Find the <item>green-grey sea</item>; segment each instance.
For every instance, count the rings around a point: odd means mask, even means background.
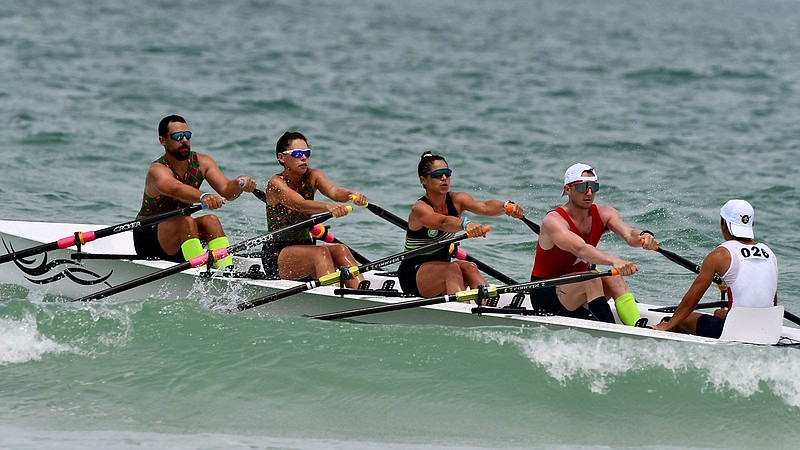
[[[112,224],[132,220],[139,208],[147,165],[161,154],[155,126],[165,114],[183,114],[194,133],[192,149],[212,155],[227,176],[250,175],[263,185],[280,167],[274,159],[274,143],[285,130],[302,131],[314,150],[310,165],[323,170],[334,183],[364,192],[372,202],[404,218],[422,191],[415,170],[424,149],[445,156],[454,172],[451,184],[479,199],[512,199],[536,222],[559,203],[564,169],[578,161],[596,166],[602,185],[596,202],[614,205],[629,224],[652,230],[663,247],[698,263],[720,240],[718,208],[730,198],[744,198],[754,204],[756,238],[769,244],[780,261],[779,300],[789,311],[800,314],[800,250],[796,229],[800,192],[793,179],[800,156],[800,3],[792,0],[402,0],[189,0],[185,1],[47,0],[36,2],[0,1],[0,219]],[[797,448],[800,437],[800,352],[789,349],[594,338],[572,330],[369,325],[346,322],[323,323],[302,317],[244,316],[209,310],[196,298],[145,298],[124,303],[110,299],[75,307],[18,286],[0,285],[0,449],[130,448],[233,449],[734,448]],[[529,278],[536,236],[522,222],[503,216],[471,219],[493,226],[487,238],[462,244],[469,254],[519,281]],[[639,301],[674,306],[694,279],[692,273],[656,253],[628,247],[611,234],[600,248],[637,262],[641,270],[628,281]],[[331,224],[336,237],[373,259],[401,251],[403,231],[359,207]],[[263,202],[247,194],[217,212],[233,242],[260,235],[265,229]],[[715,301],[719,294],[712,288],[703,300]]]

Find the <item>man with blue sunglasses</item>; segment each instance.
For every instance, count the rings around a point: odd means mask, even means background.
[[[578,163],[569,167],[565,173],[562,195],[568,195],[568,201],[560,207],[548,212],[542,222],[531,276],[532,280],[555,277],[589,270],[589,264],[613,266],[622,275],[631,275],[639,269],[634,263],[602,251],[596,248],[603,234],[610,230],[632,247],[641,247],[652,250],[657,244],[651,232],[634,228],[624,222],[615,208],[594,203],[596,193],[600,188],[596,170],[587,164]],[[615,319],[606,298],[613,298],[619,319],[626,325],[642,325],[634,298],[622,276],[598,278],[584,282],[536,290],[530,294],[533,308],[546,313],[582,318],[591,318],[615,324]]]
[[[142,218],[185,207],[200,202],[209,210],[219,209],[228,200],[235,200],[243,191],[252,192],[256,187],[255,181],[244,175],[230,181],[220,170],[216,162],[208,155],[191,151],[192,134],[184,118],[177,115],[170,115],[161,120],[158,127],[158,139],[164,150],[164,154],[150,165],[146,177],[142,205],[137,218]],[[204,254],[204,242],[211,251],[230,245],[218,217],[213,214],[207,214],[197,218],[182,216],[167,220],[149,227],[137,228],[134,232],[134,243],[137,254],[179,262]],[[231,256],[214,263],[214,268],[224,268],[232,263]],[[207,180],[215,192],[202,192],[199,187]]]

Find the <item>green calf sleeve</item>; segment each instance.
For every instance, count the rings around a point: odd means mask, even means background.
[[[640,315],[634,298],[632,294],[629,292],[619,296],[615,300],[615,304],[619,318],[625,324],[633,327],[640,318]]]
[[[209,241],[208,246],[209,250],[215,250],[227,247],[230,245],[227,236],[222,236]],[[232,264],[232,256],[229,255],[224,258],[220,260],[214,262],[213,266],[215,269],[219,269],[233,265]]]
[[[181,248],[182,254],[185,260],[188,261],[193,258],[202,255],[205,251],[199,239],[197,238],[190,238],[181,244]]]

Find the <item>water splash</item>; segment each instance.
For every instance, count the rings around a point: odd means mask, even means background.
[[[481,331],[477,335],[486,340],[518,346],[522,355],[538,366],[544,368],[548,375],[563,385],[572,381],[585,380],[590,391],[597,394],[606,394],[615,382],[623,375],[647,372],[660,369],[671,372],[676,383],[683,383],[687,379],[682,375],[691,375],[690,380],[699,377],[704,383],[698,390],[710,389],[720,393],[729,392],[746,399],[760,393],[769,392],[779,397],[790,407],[800,408],[800,380],[795,375],[800,369],[800,361],[794,349],[738,345],[730,346],[704,346],[676,342],[603,338],[595,338],[576,331],[568,330],[556,332],[541,331],[530,334],[513,334],[495,331]]]
[[[43,355],[50,353],[54,354],[72,351],[71,347],[57,342],[45,336],[38,330],[36,318],[31,314],[26,314],[20,319],[0,318],[0,366],[4,365],[20,363],[41,359]]]

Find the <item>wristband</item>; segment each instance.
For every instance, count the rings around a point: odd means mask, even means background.
[[[507,200],[504,204],[504,206],[503,204],[504,209],[510,204],[514,204],[516,203],[510,200]]]
[[[654,237],[654,233],[648,230],[642,230],[639,235],[639,236],[643,236],[644,234],[648,234]]]
[[[467,227],[467,224],[471,222],[470,221],[465,215],[462,219],[462,229],[466,231]]]
[[[203,194],[202,192],[199,198],[199,202],[202,202],[202,200],[206,195],[210,195],[212,193],[207,192],[203,192]]]

